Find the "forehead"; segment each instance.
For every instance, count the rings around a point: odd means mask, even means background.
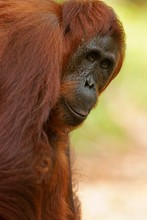
[[[112,53],[116,51],[117,44],[116,43],[116,42],[113,37],[108,35],[109,36],[105,36],[105,35],[103,36],[97,36],[92,39],[87,43],[85,45],[86,48],[92,50],[90,49],[97,50],[102,50],[104,52],[112,52]]]

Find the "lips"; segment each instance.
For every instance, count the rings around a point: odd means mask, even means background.
[[[69,104],[65,99],[65,103],[69,111],[75,116],[84,120],[87,116],[89,114],[87,113],[77,110],[69,105]]]

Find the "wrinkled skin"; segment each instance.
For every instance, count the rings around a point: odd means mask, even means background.
[[[112,36],[97,36],[91,40],[87,43],[84,43],[78,47],[77,51],[75,52],[70,60],[66,70],[65,71],[62,81],[62,87],[69,85],[68,93],[64,91],[61,93],[61,97],[59,103],[65,114],[64,123],[70,126],[77,126],[83,122],[86,118],[91,110],[95,105],[97,101],[98,97],[102,91],[107,85],[110,79],[117,64],[117,45]],[[72,81],[74,83],[70,86]]]

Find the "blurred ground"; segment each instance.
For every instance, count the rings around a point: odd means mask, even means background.
[[[98,155],[91,157],[81,157],[77,158],[78,163],[77,166],[81,175],[81,182],[79,186],[79,194],[82,205],[83,216],[82,220],[139,220],[137,219],[146,220],[147,218],[147,164],[146,160],[147,156],[147,151],[144,149],[140,150],[135,149],[137,150],[126,155],[116,155],[104,154]]]

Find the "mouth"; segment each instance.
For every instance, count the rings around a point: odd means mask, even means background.
[[[86,118],[88,114],[86,113],[87,114],[79,112],[69,105],[69,104],[65,99],[64,102],[65,100],[65,105],[66,105],[68,109],[74,116],[83,120],[86,119]]]

